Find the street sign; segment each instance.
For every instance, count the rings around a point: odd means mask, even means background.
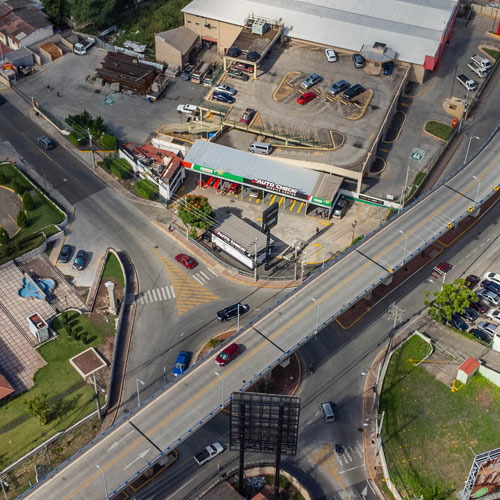
[[[262,232],[267,233],[275,226],[277,225],[278,220],[279,204],[276,202],[263,211],[262,222]]]
[[[424,158],[426,151],[418,148],[413,148],[412,150],[409,158],[415,161],[420,161]]]

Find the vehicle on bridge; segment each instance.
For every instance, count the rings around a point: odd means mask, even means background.
[[[217,357],[215,361],[217,365],[221,366],[225,366],[238,356],[241,352],[239,345],[234,343],[224,349]]]
[[[205,448],[195,455],[194,454],[194,459],[200,466],[208,462],[224,451],[223,446],[219,442],[215,442]]]

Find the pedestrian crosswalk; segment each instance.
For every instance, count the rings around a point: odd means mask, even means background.
[[[315,450],[308,454],[313,463],[320,466],[324,469],[341,484],[341,475],[346,468],[353,468],[363,463],[364,458],[363,451],[363,447],[361,441],[350,445],[343,446],[343,454],[341,455],[336,453],[334,444],[330,443]]]
[[[210,281],[210,280],[219,275],[216,272],[210,268],[207,268],[207,272],[206,274],[203,270],[198,272],[193,274],[193,277],[199,284],[204,285]],[[207,273],[211,273],[212,274],[207,274]]]
[[[172,285],[145,291],[139,293],[136,299],[137,304],[141,305],[155,302],[168,300],[175,299],[176,297],[174,289]]]

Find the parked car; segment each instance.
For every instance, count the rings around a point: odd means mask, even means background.
[[[45,150],[49,150],[55,148],[56,145],[54,141],[47,137],[38,137],[36,140],[37,144],[44,148]]]
[[[352,60],[355,68],[363,68],[365,65],[365,60],[361,54],[357,53],[356,53],[352,55]]]
[[[68,245],[64,244],[66,245],[63,245],[59,254],[58,261],[60,263],[68,263],[70,260],[71,255],[72,251],[72,246]]]
[[[185,81],[189,81],[191,77],[191,73],[193,72],[194,68],[194,66],[190,64],[187,64],[184,69],[180,77],[181,79]]]
[[[227,104],[232,104],[235,102],[235,98],[230,95],[225,93],[215,92],[214,92],[212,96],[212,99]]]
[[[244,81],[248,81],[249,80],[249,76],[245,73],[237,69],[230,69],[228,72],[228,77]]]
[[[434,278],[439,279],[443,277],[443,275],[450,271],[452,269],[452,265],[450,263],[446,262],[442,262],[435,266],[432,271],[431,274]]]
[[[359,95],[363,92],[364,92],[364,88],[359,84],[355,84],[346,90],[342,95],[343,98],[347,100],[351,100]]]
[[[297,98],[297,102],[302,105],[303,105],[311,101],[318,96],[313,92],[308,92],[303,94]]]
[[[458,330],[463,331],[467,331],[468,327],[467,323],[461,318],[460,317],[458,313],[452,313],[452,316],[449,322],[450,325]]]
[[[238,356],[241,352],[239,345],[234,343],[227,347],[217,356],[216,361],[217,365],[221,366],[225,366]]]
[[[254,69],[253,65],[249,65],[242,63],[240,63],[238,62],[233,65],[234,69],[242,71],[246,73],[253,73]]]
[[[500,303],[500,297],[495,293],[489,290],[487,290],[483,288],[481,288],[478,292],[476,292],[477,296],[482,298],[488,302],[497,307]]]
[[[337,55],[334,49],[328,48],[330,49],[325,49],[325,55],[328,62],[335,62],[338,60]]]
[[[231,46],[227,51],[227,56],[236,58],[240,56],[242,52],[242,51],[240,48],[236,46]]]
[[[195,260],[191,257],[185,254],[180,254],[176,255],[175,260],[180,263],[185,267],[188,269],[192,269],[198,265],[197,261]]]
[[[486,333],[491,336],[495,336],[497,326],[495,324],[483,321],[478,323],[478,328]]]
[[[491,342],[491,337],[487,334],[478,328],[473,328],[468,332],[470,333],[480,340],[487,343]]]
[[[468,287],[468,288],[472,289],[480,282],[480,278],[478,276],[474,275],[469,275],[465,278],[465,282]]]
[[[496,309],[494,310],[490,310],[487,314],[487,316],[489,319],[498,323],[500,323],[500,309]]]
[[[488,306],[479,301],[477,302],[470,302],[470,306],[480,313],[480,314],[484,314],[488,312],[489,308]]]
[[[470,321],[474,321],[478,318],[478,314],[476,310],[471,307],[466,307],[468,308],[465,308],[463,313],[462,314],[463,317]]]
[[[177,357],[175,366],[174,367],[172,371],[173,375],[175,376],[179,376],[183,374],[189,365],[189,364],[191,357],[191,353],[186,351],[180,351]]]
[[[215,86],[214,91],[219,92],[225,93],[229,94],[233,96],[236,95],[237,91],[237,90],[225,84],[220,84]]]
[[[390,61],[385,63],[382,65],[382,74],[385,75],[391,75],[393,71],[394,67],[394,62]]]
[[[492,281],[487,280],[483,280],[481,283],[481,287],[485,289],[494,292],[492,293],[500,294],[500,284],[498,284]]]
[[[246,108],[246,109],[243,114],[239,121],[240,121],[240,123],[246,124],[250,123],[256,112],[256,111],[251,108]]]
[[[318,83],[319,83],[324,79],[319,75],[315,73],[309,75],[306,79],[301,82],[300,87],[305,88],[303,89],[308,90]]]
[[[238,303],[229,306],[221,310],[216,313],[216,318],[220,321],[226,321],[230,319],[238,316],[238,310],[240,315],[244,314],[249,311],[249,304],[244,304]]]
[[[486,280],[492,281],[496,283],[500,284],[500,274],[492,272],[488,272],[484,274],[483,279]]]
[[[332,213],[332,216],[336,218],[342,218],[347,210],[348,206],[348,200],[342,196],[340,196],[340,197],[336,203]]]
[[[249,51],[247,54],[247,60],[253,62],[260,60],[261,54],[256,51]]]
[[[78,251],[76,255],[73,263],[72,268],[76,270],[83,270],[86,261],[87,255],[85,251],[81,249],[81,250]]]
[[[345,80],[339,80],[330,86],[328,91],[330,95],[334,95],[335,96],[346,90],[350,87],[350,84]]]

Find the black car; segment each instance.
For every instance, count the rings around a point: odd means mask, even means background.
[[[219,321],[226,321],[230,319],[238,316],[238,309],[239,311],[239,315],[245,314],[249,309],[249,305],[245,304],[238,303],[227,307],[217,312],[216,316]]]
[[[253,62],[257,61],[261,56],[258,52],[254,51],[249,51],[247,54],[247,60]]]
[[[478,317],[478,313],[473,308],[469,307],[468,307],[466,308],[465,308],[463,313],[462,314],[463,317],[470,321],[475,321]]]
[[[76,270],[82,270],[85,266],[85,264],[87,256],[86,252],[83,250],[79,250],[77,253],[73,263],[72,268]]]
[[[72,251],[72,247],[69,245],[63,245],[60,252],[58,259],[59,264],[60,263],[68,263],[70,259]]]
[[[473,328],[468,332],[470,333],[480,340],[484,342],[488,343],[492,342],[490,336],[481,330],[477,328]]]
[[[343,93],[342,97],[347,100],[351,100],[356,97],[364,91],[364,88],[359,84],[355,84],[349,88]]]
[[[382,65],[382,74],[385,75],[391,75],[393,71],[394,67],[394,63],[391,61],[387,62]]]
[[[189,64],[187,65],[186,65],[180,77],[181,77],[181,79],[185,81],[189,81],[191,77],[191,73],[193,72],[194,68],[194,66]]]
[[[492,281],[486,280],[485,280],[481,282],[481,286],[484,288],[497,294],[500,294],[500,285]]]
[[[211,99],[228,104],[231,104],[235,102],[235,98],[230,95],[225,93],[219,92],[214,92]]]
[[[456,329],[462,331],[467,331],[468,327],[467,323],[456,313],[453,313],[451,319],[449,320],[449,324]]]

